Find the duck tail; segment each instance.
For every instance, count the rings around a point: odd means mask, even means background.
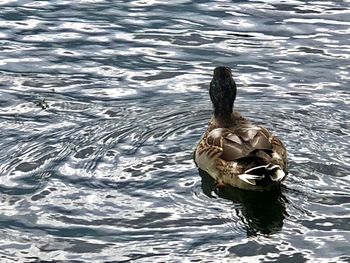
[[[280,165],[273,164],[269,164],[256,166],[251,168],[244,171],[244,173],[238,175],[239,178],[249,184],[254,185],[261,185],[261,186],[270,184],[274,182],[279,182],[283,180],[285,178],[286,174],[280,166]]]

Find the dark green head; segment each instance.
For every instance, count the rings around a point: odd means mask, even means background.
[[[212,80],[210,84],[210,91],[209,89],[210,96],[214,109],[214,116],[221,118],[229,118],[231,115],[233,110],[233,106],[236,96],[237,89],[234,79],[233,81],[231,70],[227,67],[221,66],[215,68]]]

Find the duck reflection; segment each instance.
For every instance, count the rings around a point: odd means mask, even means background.
[[[227,187],[217,188],[214,181],[210,175],[199,168],[199,173],[202,178],[202,191],[209,197],[213,197],[213,192],[218,196],[225,199],[231,200],[235,203],[239,203],[242,207],[238,211],[238,215],[244,224],[248,236],[252,236],[263,235],[267,236],[279,232],[282,228],[284,219],[288,216],[285,205],[288,201],[281,191],[280,187],[277,188],[270,191],[259,192],[255,191],[249,191],[231,187]]]

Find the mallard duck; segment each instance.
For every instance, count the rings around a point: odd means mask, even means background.
[[[237,91],[236,84],[232,77],[231,69],[227,67],[217,67],[214,71],[213,77],[210,84],[209,94],[213,105],[214,111],[207,130],[198,144],[194,156],[195,162],[198,168],[208,173],[216,182],[218,186],[230,185],[239,188],[249,190],[265,190],[277,185],[287,176],[287,151],[284,145],[280,140],[264,127],[258,126],[250,122],[238,112],[233,111],[233,107]]]

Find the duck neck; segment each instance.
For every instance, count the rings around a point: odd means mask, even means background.
[[[223,112],[225,113],[221,112],[214,111],[213,119],[214,119],[216,126],[222,128],[226,128],[231,127],[233,122],[232,115],[232,109],[231,111]]]

